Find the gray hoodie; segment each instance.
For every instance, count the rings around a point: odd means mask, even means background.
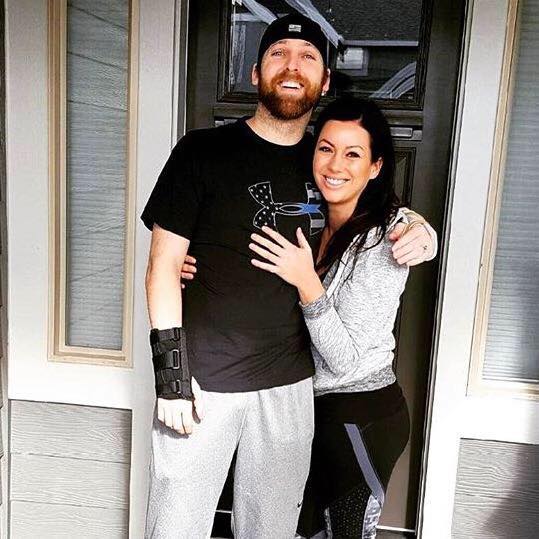
[[[309,304],[301,304],[312,343],[312,350],[316,371],[314,378],[315,396],[333,392],[353,392],[368,391],[384,387],[394,382],[395,378],[392,368],[395,344],[393,329],[401,295],[404,289],[409,271],[407,266],[399,266],[394,259],[391,251],[392,243],[387,237],[389,231],[379,244],[355,256],[355,249],[351,245],[343,255],[340,262],[335,262],[324,278],[323,284],[326,291],[320,298]],[[373,245],[376,240],[376,230],[370,230],[365,246]],[[403,212],[399,211],[391,226],[400,221],[408,222]]]

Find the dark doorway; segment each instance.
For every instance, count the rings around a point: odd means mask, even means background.
[[[425,216],[442,237],[446,199],[451,142],[464,14],[464,0],[417,0],[340,2],[335,0],[207,0],[190,3],[189,25],[187,103],[186,112],[187,128],[207,127],[253,113],[256,105],[256,91],[250,84],[250,70],[255,60],[259,39],[271,17],[298,10],[319,19],[329,38],[338,48],[330,47],[330,65],[333,73],[331,93],[321,104],[344,92],[374,98],[382,105],[391,124],[397,151],[397,177],[399,193],[407,205]],[[385,529],[416,534],[426,410],[439,264],[437,259],[412,270],[397,322],[396,333],[398,342],[395,363],[397,374],[406,396],[412,420],[411,441],[398,463],[391,481],[381,524]],[[226,511],[230,509],[230,484],[222,496],[217,522],[229,522]]]

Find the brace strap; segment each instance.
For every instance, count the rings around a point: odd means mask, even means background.
[[[193,399],[191,380],[186,343],[185,330],[180,327],[161,330],[152,329],[150,333],[150,340],[155,376],[155,384],[157,396],[161,398],[172,399]]]

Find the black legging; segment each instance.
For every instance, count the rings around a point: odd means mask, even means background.
[[[304,537],[325,537],[325,531],[331,529],[332,538],[374,538],[388,484],[394,465],[406,446],[409,435],[409,419],[407,407],[398,383],[371,392],[330,394],[315,398],[315,429],[310,472],[306,488],[297,532]]]

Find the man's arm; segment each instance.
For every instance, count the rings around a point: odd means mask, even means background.
[[[146,277],[146,290],[148,311],[150,322],[152,328],[163,329],[182,326],[182,308],[180,280],[178,276],[186,256],[190,241],[154,224],[152,232],[152,237]]]
[[[189,240],[166,230],[154,224],[152,231],[152,238],[146,276],[147,305],[151,327],[162,330],[182,326],[182,308],[180,280],[178,277],[189,246]],[[193,401],[182,399],[169,400],[162,398],[157,398],[158,418],[168,426],[181,434],[188,434],[192,432],[193,418]],[[192,387],[195,400],[194,404],[198,418],[202,418],[202,406],[200,389],[196,381],[192,378]]]

